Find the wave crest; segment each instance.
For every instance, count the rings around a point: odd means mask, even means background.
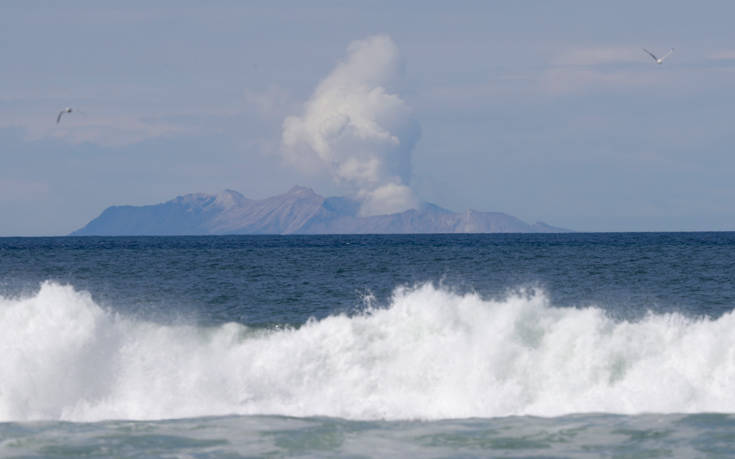
[[[431,419],[520,415],[554,416],[582,412],[638,413],[645,412],[735,412],[735,341],[733,312],[715,319],[691,319],[678,314],[649,315],[635,322],[611,320],[600,308],[552,308],[545,294],[536,292],[517,294],[501,300],[488,300],[474,294],[457,294],[430,284],[396,290],[389,306],[351,317],[340,315],[310,321],[297,329],[255,330],[233,323],[215,327],[161,325],[140,321],[104,310],[87,293],[47,281],[33,297],[0,299],[0,422],[41,419],[91,421],[106,419],[158,419],[233,414],[321,415],[354,419]]]

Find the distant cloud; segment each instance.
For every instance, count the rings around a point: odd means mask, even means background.
[[[722,50],[718,50],[712,53],[708,57],[708,59],[713,60],[735,60],[735,49],[726,49]]]
[[[184,132],[183,127],[164,121],[147,121],[134,117],[121,115],[102,119],[96,119],[91,122],[68,123],[54,132],[52,136],[76,143],[88,142],[107,147],[117,147],[136,143],[150,139]]]
[[[646,87],[660,82],[660,78],[643,72],[627,70],[603,71],[598,69],[582,68],[553,68],[544,72],[540,82],[542,89],[546,92],[558,95],[567,94],[598,89],[608,89],[625,88]]]
[[[305,103],[303,116],[288,116],[283,122],[282,151],[287,160],[304,170],[327,169],[337,182],[352,187],[362,202],[361,215],[370,215],[398,212],[417,206],[418,200],[408,184],[411,170],[410,154],[420,135],[420,130],[411,109],[393,90],[400,77],[401,61],[397,47],[390,37],[381,35],[350,43],[348,55],[317,87],[309,100]]]
[[[85,143],[91,143],[105,147],[117,147],[137,143],[148,139],[185,132],[184,127],[164,120],[146,119],[125,114],[92,113],[77,110],[65,117],[59,125],[55,124],[56,115],[50,110],[46,113],[35,112],[16,114],[11,117],[0,116],[0,127],[6,128],[11,127],[24,129],[26,140],[37,140],[47,138],[53,138],[76,144]]]
[[[631,46],[573,48],[562,51],[550,59],[548,68],[542,72],[539,81],[540,88],[542,92],[558,95],[568,94],[599,89],[608,89],[646,87],[652,84],[660,84],[660,78],[648,71],[651,66],[636,68],[629,65],[635,63],[642,63],[649,64],[650,59],[640,47]]]
[[[593,66],[605,64],[622,63],[639,62],[644,60],[649,57],[645,55],[640,47],[627,46],[625,47],[606,47],[575,48],[566,50],[553,58],[551,62],[552,66]]]

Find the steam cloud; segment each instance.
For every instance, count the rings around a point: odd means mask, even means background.
[[[289,116],[284,120],[282,137],[283,153],[290,162],[304,169],[327,168],[337,182],[350,188],[362,202],[360,214],[366,216],[399,212],[418,206],[418,199],[408,184],[411,170],[410,154],[420,135],[420,129],[409,106],[396,94],[393,85],[399,80],[401,64],[398,48],[390,37],[381,35],[354,42],[349,45],[347,58],[342,62],[319,84],[311,97],[305,104],[303,116]]]

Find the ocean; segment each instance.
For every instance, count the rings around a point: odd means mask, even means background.
[[[116,237],[0,238],[0,457],[7,457],[454,457],[735,457],[735,233],[714,233],[504,234],[464,235]]]

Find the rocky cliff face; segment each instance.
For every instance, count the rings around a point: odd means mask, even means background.
[[[113,206],[106,209],[96,218],[71,235],[204,235],[227,234],[382,234],[419,233],[491,233],[568,232],[568,230],[539,223],[531,225],[507,214],[469,210],[463,213],[455,213],[432,204],[425,204],[418,208],[395,214],[366,217],[358,216],[359,203],[346,198],[325,198],[305,187],[294,187],[285,194],[261,200],[249,200],[236,191],[226,190],[215,195],[199,193],[182,196],[161,204],[142,206]]]

